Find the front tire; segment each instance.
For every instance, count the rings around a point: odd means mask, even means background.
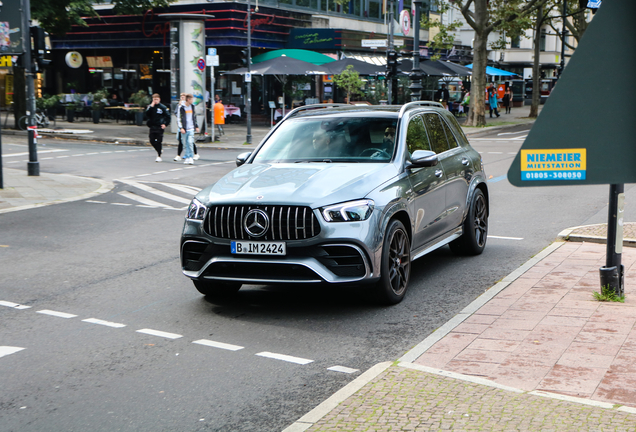
[[[401,302],[405,295],[407,290],[410,277],[411,264],[410,245],[408,234],[403,224],[398,220],[394,220],[389,223],[383,243],[381,269],[381,277],[376,286],[376,294],[379,302],[388,305],[393,305]]]
[[[488,213],[486,200],[484,194],[480,189],[476,189],[471,202],[468,214],[464,222],[463,233],[461,237],[450,243],[450,247],[453,253],[460,255],[477,255],[482,253],[486,245],[488,228]]]
[[[205,280],[193,280],[196,289],[202,294],[207,297],[214,298],[228,298],[234,295],[238,292],[242,285],[242,283],[213,281]]]

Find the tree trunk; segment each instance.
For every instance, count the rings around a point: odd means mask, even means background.
[[[532,100],[529,118],[537,118],[538,114],[538,109],[540,102],[541,91],[540,86],[541,81],[540,66],[540,49],[541,27],[543,20],[543,8],[542,6],[538,8],[537,13],[534,38],[534,50],[533,73],[532,72],[533,79]]]
[[[482,127],[486,125],[485,114],[485,99],[487,58],[488,54],[487,48],[488,38],[490,31],[486,29],[489,18],[487,0],[475,0],[474,5],[475,11],[474,15],[475,29],[475,37],[473,47],[473,63],[470,94],[470,105],[469,114],[465,125]]]

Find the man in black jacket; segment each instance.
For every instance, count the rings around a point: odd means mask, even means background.
[[[155,162],[161,162],[162,146],[163,135],[166,127],[170,122],[170,116],[167,107],[160,102],[160,95],[156,93],[152,95],[152,103],[146,108],[147,125],[150,129],[149,134],[149,139],[151,144],[156,150],[158,155]]]

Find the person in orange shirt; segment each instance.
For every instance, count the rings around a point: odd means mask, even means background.
[[[220,98],[214,105],[214,123],[217,127],[219,131],[219,136],[224,134],[222,126],[225,122],[225,108]],[[219,139],[215,137],[215,141]]]

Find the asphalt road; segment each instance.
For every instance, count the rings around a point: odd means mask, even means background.
[[[483,292],[553,241],[563,228],[606,221],[608,186],[513,188],[505,178],[509,165],[522,143],[523,126],[498,134],[471,139],[475,148],[482,153],[488,175],[491,200],[490,235],[485,252],[480,257],[455,257],[447,247],[415,261],[409,292],[402,304],[382,308],[369,301],[363,289],[308,288],[304,286],[245,286],[232,301],[214,303],[202,297],[180,272],[178,244],[185,206],[193,194],[231,169],[237,151],[200,149],[201,158],[192,169],[170,160],[173,149],[167,150],[163,163],[154,163],[155,153],[147,147],[131,147],[46,140],[39,146],[41,171],[95,177],[114,182],[113,191],[92,199],[0,215],[0,254],[0,300],[30,307],[0,307],[0,346],[24,347],[21,351],[0,358],[0,430],[5,431],[249,431],[276,431],[285,428],[372,365],[400,357]],[[23,142],[4,138],[4,155],[26,151]],[[20,157],[4,157],[5,167],[24,168]],[[634,187],[626,185],[627,202],[633,202]],[[626,209],[626,221],[636,220],[635,213]]]

